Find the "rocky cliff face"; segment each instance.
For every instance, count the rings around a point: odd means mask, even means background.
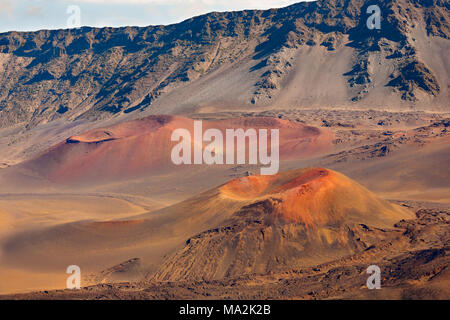
[[[359,0],[321,0],[316,2],[299,3],[286,8],[263,11],[248,11],[206,14],[171,26],[111,28],[100,29],[84,27],[79,29],[30,32],[11,32],[0,34],[0,122],[2,127],[24,122],[30,127],[61,118],[71,120],[80,119],[98,120],[118,115],[139,114],[143,111],[150,113],[181,113],[188,109],[205,106],[275,106],[313,107],[317,103],[323,105],[353,107],[381,106],[385,108],[448,109],[448,97],[449,2],[439,0],[392,0],[379,2]],[[381,10],[381,29],[369,30],[366,24],[368,18],[367,9],[370,4],[378,4]],[[298,82],[297,74],[308,71],[308,65],[322,65],[324,60],[343,67],[316,70],[322,77],[308,75],[306,83]],[[310,98],[301,89],[294,89],[297,84],[301,87],[312,85],[319,88],[316,92],[309,90]],[[329,83],[324,83],[323,74],[330,73]],[[333,89],[336,82],[342,83],[340,89]],[[329,91],[322,100],[323,91]],[[389,95],[384,102],[379,101]]]

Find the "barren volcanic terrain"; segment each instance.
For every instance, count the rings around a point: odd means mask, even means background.
[[[206,166],[183,168],[167,168],[164,172],[144,170],[154,163],[145,157],[133,167],[141,171],[141,176],[133,176],[123,166],[125,176],[108,175],[99,167],[104,179],[89,179],[89,173],[67,174],[61,180],[48,173],[69,171],[80,162],[95,167],[96,161],[114,167],[118,161],[136,156],[132,148],[125,148],[129,142],[159,134],[159,143],[171,122],[193,124],[191,119],[176,117],[152,117],[103,129],[94,130],[68,139],[28,162],[2,170],[1,177],[5,181],[12,178],[13,187],[2,195],[0,204],[3,229],[1,274],[4,293],[44,289],[63,289],[66,280],[65,267],[75,263],[83,269],[83,285],[91,287],[78,293],[59,291],[15,297],[32,298],[199,298],[212,296],[218,298],[281,298],[282,283],[303,283],[313,291],[287,289],[291,298],[406,298],[449,297],[445,289],[448,240],[448,172],[449,154],[448,119],[438,114],[391,113],[347,111],[325,112],[326,122],[316,116],[317,111],[287,111],[271,114],[267,112],[250,114],[225,113],[205,116],[205,126],[227,127],[248,125],[277,127],[290,146],[296,140],[303,148],[280,148],[282,173],[271,176],[257,176],[258,166],[250,165]],[[411,265],[407,270],[382,280],[390,284],[386,296],[371,294],[365,289],[363,267],[374,263],[396,271],[396,263]],[[327,169],[288,169],[321,164],[339,169],[360,181],[363,185],[335,171]],[[19,183],[43,186],[40,192],[21,193],[14,189]],[[316,287],[318,279],[325,287],[334,286],[333,290]],[[156,153],[162,160],[170,155],[160,151]],[[346,275],[327,279],[341,270]],[[407,273],[417,266],[423,273]],[[87,184],[70,178],[75,176],[86,180]],[[380,125],[381,119],[390,119],[391,123]],[[369,186],[380,195],[374,194],[362,185]],[[303,123],[311,123],[322,128],[307,126]],[[194,285],[195,291],[184,291]],[[120,153],[109,151],[122,148]]]
[[[0,33],[0,275],[0,299],[450,299],[450,186],[449,11],[448,2],[437,0],[390,0],[381,2],[382,28],[370,31],[366,24],[369,0],[321,0],[298,3],[287,8],[206,14],[169,26],[101,28]],[[224,134],[230,129],[279,131],[279,173],[261,176],[262,163],[175,165],[170,157],[176,143],[170,138],[175,130],[182,129],[193,138],[197,122],[201,121],[203,131],[214,129]],[[65,290],[68,265],[81,267],[81,290]],[[369,290],[366,285],[368,267],[374,265],[381,269],[381,290]],[[187,143],[193,150],[208,151],[207,144],[191,138]],[[274,150],[271,135],[262,151]],[[222,154],[215,149],[211,154],[226,157],[228,149]]]

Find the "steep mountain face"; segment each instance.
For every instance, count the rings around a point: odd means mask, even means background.
[[[25,122],[29,127],[59,119],[97,120],[119,115],[136,117],[143,113],[182,113],[206,107],[256,107],[273,106],[312,107],[316,106],[406,108],[429,109],[448,109],[449,37],[449,2],[439,0],[393,0],[378,2],[359,0],[321,0],[316,2],[299,3],[286,8],[263,11],[249,11],[206,14],[171,26],[111,28],[100,29],[85,27],[79,29],[30,32],[11,32],[0,34],[0,122],[2,127]],[[367,8],[372,4],[380,5],[381,12],[381,29],[369,30],[366,25],[368,17]]]

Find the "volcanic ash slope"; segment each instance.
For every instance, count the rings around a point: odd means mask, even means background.
[[[317,168],[291,171],[272,176],[253,176],[236,179],[220,187],[220,198],[242,201],[244,205],[219,227],[201,233],[187,240],[184,247],[166,260],[160,269],[150,278],[163,281],[196,280],[206,280],[232,278],[247,274],[265,274],[315,265],[362,251],[383,238],[383,230],[391,227],[400,220],[413,218],[412,213],[378,198],[374,194],[342,174],[330,170]]]

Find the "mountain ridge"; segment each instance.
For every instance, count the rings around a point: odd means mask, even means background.
[[[25,122],[30,127],[60,119],[91,121],[130,114],[137,118],[143,113],[163,112],[178,114],[204,106],[249,106],[260,107],[286,105],[302,108],[316,100],[323,104],[334,97],[338,106],[365,108],[375,103],[379,93],[370,98],[373,91],[392,92],[393,98],[386,99],[385,108],[406,108],[446,110],[445,100],[448,84],[448,60],[444,57],[429,57],[419,47],[426,47],[427,40],[448,49],[449,30],[448,3],[439,0],[423,1],[392,0],[381,3],[382,25],[381,30],[367,30],[365,10],[373,1],[353,0],[334,0],[330,1],[302,2],[285,8],[266,10],[250,10],[220,13],[216,12],[192,18],[177,24],[165,26],[107,28],[98,29],[89,27],[67,30],[45,30],[34,32],[11,32],[0,34],[0,69],[3,74],[0,89],[0,120],[3,127]],[[330,60],[337,54],[343,70],[330,70],[334,78],[329,78],[329,98],[320,101],[321,90],[305,101],[301,91],[288,101],[277,98],[288,91],[287,79],[294,74],[297,67],[304,69],[308,54]],[[176,97],[176,92],[186,87],[196,95],[185,103]],[[217,73],[220,80],[201,88],[201,80]],[[241,89],[230,86],[239,78],[246,86]],[[340,79],[342,88],[334,89],[333,79]],[[435,63],[431,68],[430,61],[437,61],[445,68],[441,72]],[[389,64],[390,71],[376,69],[384,63]],[[323,82],[322,78],[314,82],[316,86]]]

